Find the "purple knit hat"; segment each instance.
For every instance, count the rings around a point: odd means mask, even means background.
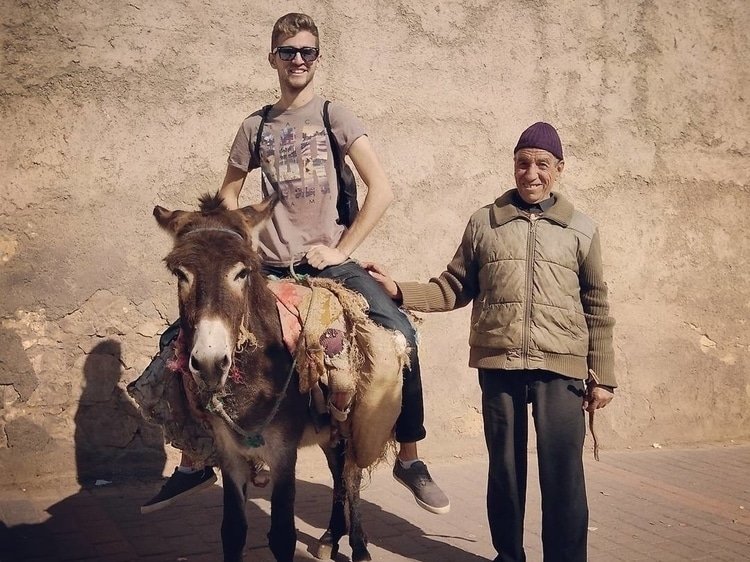
[[[552,125],[544,122],[537,122],[530,126],[522,133],[514,150],[514,154],[520,150],[526,148],[535,148],[545,150],[549,152],[559,159],[563,160],[563,152],[561,142],[558,133]]]

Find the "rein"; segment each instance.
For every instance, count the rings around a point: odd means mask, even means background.
[[[274,419],[286,394],[297,364],[297,357],[295,356],[289,370],[281,392],[278,394],[275,402],[270,412],[266,418],[257,428],[254,432],[247,432],[234,421],[225,410],[220,398],[214,393],[207,408],[210,412],[214,413],[223,419],[232,430],[243,437],[247,446],[251,448],[258,448],[265,445],[265,440],[262,435],[262,433]],[[312,308],[312,301],[314,294],[314,290],[311,293],[309,306],[301,327],[301,334],[304,334],[306,325]],[[290,269],[292,277],[295,281],[303,281],[307,276],[301,276],[295,273],[292,265],[290,265]],[[225,230],[227,229],[198,229],[201,230]],[[281,302],[276,294],[274,292],[274,297]],[[226,230],[235,234],[234,231]]]

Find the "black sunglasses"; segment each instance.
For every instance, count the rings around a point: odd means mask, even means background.
[[[275,48],[272,52],[272,54],[277,54],[282,61],[292,61],[296,56],[298,52],[301,56],[302,60],[309,63],[315,61],[319,55],[319,49],[315,47],[306,47],[298,48],[290,46],[281,46]]]

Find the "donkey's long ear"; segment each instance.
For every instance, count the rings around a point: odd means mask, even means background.
[[[238,209],[243,215],[253,250],[257,251],[259,243],[258,237],[260,231],[271,217],[274,209],[279,200],[277,193],[273,193],[259,203]]]
[[[179,210],[170,211],[160,206],[156,206],[153,211],[153,214],[157,222],[163,229],[169,231],[174,237],[177,233],[182,225],[183,226],[187,219],[188,212]]]

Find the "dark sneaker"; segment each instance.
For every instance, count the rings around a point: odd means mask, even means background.
[[[448,498],[432,479],[424,462],[419,460],[415,462],[407,469],[403,467],[397,458],[393,470],[394,478],[412,492],[417,503],[424,509],[436,514],[444,514],[450,512],[450,502]]]
[[[212,467],[205,467],[204,469],[191,473],[182,473],[176,468],[174,472],[162,487],[159,493],[141,507],[140,512],[144,514],[158,510],[171,504],[179,497],[183,497],[208,487],[218,480]]]

